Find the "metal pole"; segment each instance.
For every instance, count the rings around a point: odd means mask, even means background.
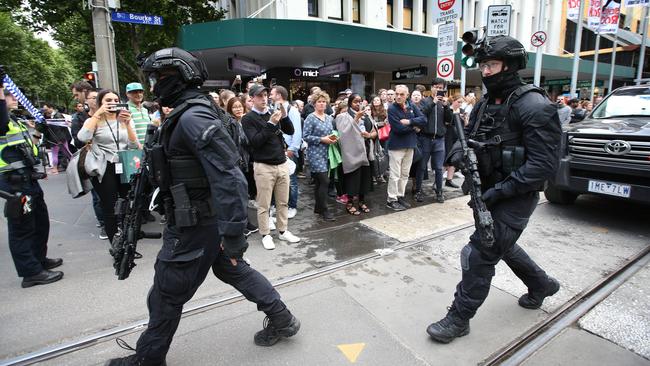
[[[119,92],[119,88],[117,72],[117,66],[115,56],[114,37],[112,27],[110,23],[110,11],[107,7],[107,0],[89,0],[92,7],[92,16],[96,53],[96,57],[98,65],[98,75],[99,83],[98,87],[109,88]]]
[[[579,56],[581,44],[582,30],[582,25],[584,12],[584,8],[586,0],[580,0],[579,16],[577,24],[576,37],[574,45],[574,53],[572,73],[571,80],[570,93],[570,97],[574,99],[577,95],[576,93],[578,73],[579,63]]]
[[[641,49],[640,50],[640,54],[639,63],[637,71],[636,81],[636,85],[640,85],[641,83],[643,67],[644,65],[645,53],[647,42],[648,15],[648,5],[644,6],[642,28],[643,28]]]
[[[462,5],[463,7],[462,11],[463,13],[463,26],[461,32],[461,36],[469,28],[468,24],[469,18],[468,13],[469,15],[469,6],[464,1]],[[466,82],[467,72],[466,68],[461,66],[460,79],[460,94],[464,97],[466,93]]]
[[[600,38],[600,33],[598,29],[597,31],[596,42],[595,46],[594,63],[592,72],[591,87],[590,100],[592,100],[593,102],[594,97],[594,93],[596,85],[596,75],[598,67],[599,48]]]
[[[539,87],[541,83],[541,75],[543,54],[542,49],[542,44],[537,49],[536,54],[534,76],[534,85]],[[538,27],[537,31],[544,31],[545,27],[544,28],[545,6],[545,0],[540,0],[539,2],[538,23]]]
[[[612,58],[611,63],[609,79],[608,90],[608,94],[612,92],[613,86],[614,72],[616,65],[616,54],[617,42],[618,26],[617,29],[615,33],[615,38],[613,44]]]

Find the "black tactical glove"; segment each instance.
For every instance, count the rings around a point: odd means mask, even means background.
[[[505,195],[503,191],[499,189],[494,188],[490,188],[485,192],[483,193],[481,198],[485,203],[488,208],[492,207],[501,200],[505,198]]]
[[[247,241],[245,237],[242,232],[242,235],[236,237],[224,236],[223,241],[222,247],[224,254],[227,258],[237,259],[241,259],[248,247]]]

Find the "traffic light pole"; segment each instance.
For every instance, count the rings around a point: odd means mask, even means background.
[[[593,69],[592,73],[591,86],[590,100],[593,101],[594,99],[595,90],[596,86],[596,81],[598,65],[598,61],[600,42],[600,31],[601,30],[597,29],[597,33],[595,46],[594,61]]]
[[[468,15],[469,11],[467,4],[463,1],[462,16],[463,14],[462,21],[462,25],[463,23],[461,35],[465,33],[469,29],[468,25],[469,17]],[[460,82],[460,93],[463,98],[466,94],[466,81],[467,73],[466,68],[461,65]]]
[[[586,0],[580,0],[579,16],[578,19],[576,32],[575,37],[573,62],[571,82],[570,91],[570,98],[576,98],[577,96],[576,91],[577,87],[577,83],[579,64],[579,57],[581,45],[582,30],[583,26],[582,26],[584,11],[584,7]]]
[[[107,0],[88,0],[92,10],[92,16],[96,55],[98,66],[98,87],[107,88],[111,88],[119,93],[119,87],[115,54],[114,39],[114,35],[110,19],[110,11],[107,6]]]
[[[543,44],[537,47],[535,62],[534,77],[534,85],[539,87],[541,83],[541,76],[543,53],[542,48]],[[539,0],[538,26],[538,31],[544,31],[545,15],[545,0]]]

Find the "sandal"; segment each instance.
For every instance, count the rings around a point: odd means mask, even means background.
[[[356,216],[360,215],[360,211],[357,210],[352,203],[348,203],[347,205],[346,203],[346,209],[347,213],[351,215]]]
[[[364,213],[368,213],[371,211],[365,203],[359,203],[359,210]]]

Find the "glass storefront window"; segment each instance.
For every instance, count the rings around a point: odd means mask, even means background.
[[[360,11],[361,13],[360,4],[360,0],[353,0],[352,3],[352,18],[353,22],[358,23],[360,23]]]
[[[404,8],[403,17],[403,29],[406,30],[412,30],[412,9],[408,8]]]
[[[319,16],[318,11],[318,0],[308,0],[308,15],[313,17],[317,17]]]
[[[392,0],[388,0],[387,3],[387,14],[386,19],[387,23],[387,27],[391,28],[395,28],[393,26],[393,15]]]

